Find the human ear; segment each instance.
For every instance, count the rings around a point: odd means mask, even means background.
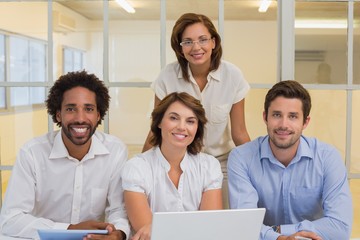
[[[265,123],[266,125],[267,121],[267,118],[265,110],[263,112],[263,120]]]
[[[56,113],[56,120],[59,122],[61,122],[61,113],[59,109]]]
[[[304,122],[303,126],[303,130],[306,129],[306,128],[308,125],[310,121],[310,116],[307,116],[305,121]]]

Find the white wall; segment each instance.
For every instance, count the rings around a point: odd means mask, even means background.
[[[238,66],[243,72],[248,82],[253,83],[275,83],[277,78],[277,23],[273,21],[226,21],[224,27],[224,41],[223,45],[224,49],[224,59],[232,62]]]

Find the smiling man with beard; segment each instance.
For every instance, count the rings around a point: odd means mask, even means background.
[[[123,204],[122,187],[120,174],[127,157],[127,148],[118,138],[95,130],[103,119],[109,107],[110,96],[106,87],[95,75],[82,71],[80,72],[71,72],[60,77],[50,90],[46,103],[48,111],[54,122],[62,129],[31,140],[20,149],[7,190],[4,203],[1,212],[0,225],[2,234],[10,236],[28,238],[38,238],[37,229],[108,229],[108,234],[103,236],[92,234],[87,236],[87,239],[111,239],[118,240],[125,239],[130,230]]]
[[[274,85],[266,95],[263,115],[263,119],[267,127],[268,136],[258,138],[253,141],[235,148],[230,153],[228,165],[230,208],[267,208],[259,240],[290,240],[299,239],[330,240],[349,239],[351,231],[353,214],[352,203],[345,166],[338,151],[333,147],[316,139],[303,136],[302,131],[308,126],[310,119],[311,99],[309,93],[302,85],[295,81],[283,81]]]

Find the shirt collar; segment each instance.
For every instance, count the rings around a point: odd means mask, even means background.
[[[221,66],[221,64],[218,68],[218,69],[211,71],[208,75],[208,77],[211,77],[209,78],[217,81],[221,81],[221,69],[220,71]],[[193,76],[188,62],[187,68],[189,75],[189,77],[191,82],[196,83]],[[180,71],[178,73],[178,77],[179,79],[183,79],[183,77],[182,72],[180,67]]]
[[[161,151],[159,146],[157,146],[155,150],[157,158],[159,159],[161,166],[165,168],[168,172],[170,169],[170,165],[169,163],[163,155]],[[189,157],[187,152],[186,151],[185,155],[180,164],[180,167],[183,171],[183,173],[186,169],[188,165]]]
[[[301,160],[302,159],[306,158],[307,159],[314,159],[314,154],[312,150],[310,148],[308,141],[302,135],[300,138],[300,142],[297,153],[294,159],[294,163]]]
[[[54,139],[54,143],[50,154],[49,159],[66,158],[73,159],[69,154],[62,139],[61,133],[62,131],[61,130],[57,132]],[[90,149],[86,155],[83,160],[95,158],[96,155],[102,155],[109,154],[109,151],[100,140],[96,135],[96,132],[92,137]]]
[[[221,80],[221,65],[217,68],[219,69],[214,70],[209,73],[209,75],[211,78],[212,79],[213,79],[220,82]]]
[[[297,152],[294,158],[289,165],[297,162],[303,159],[313,159],[314,157],[312,152],[307,141],[306,140],[302,135],[300,138],[300,144],[299,144]],[[263,138],[260,144],[260,160],[264,159],[268,159],[272,162],[277,164],[278,162],[272,152],[269,142],[269,137],[267,134],[267,136]]]

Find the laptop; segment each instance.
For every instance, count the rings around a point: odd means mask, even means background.
[[[153,213],[151,240],[221,240],[225,239],[238,240],[258,240],[265,213],[265,208],[258,208],[254,209],[237,209],[219,210],[199,211],[177,212],[159,212]]]

